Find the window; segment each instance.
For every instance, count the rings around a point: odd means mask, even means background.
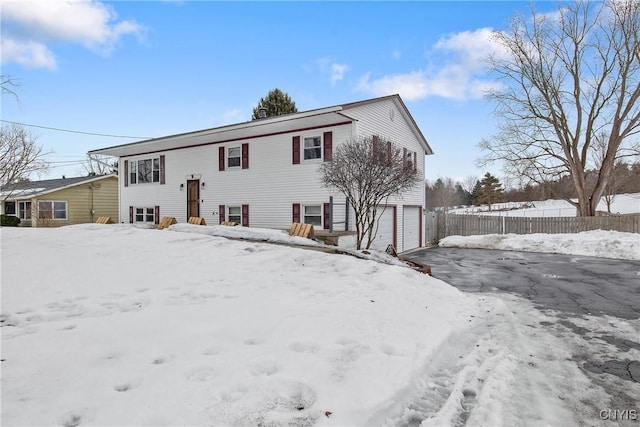
[[[31,218],[31,202],[29,201],[22,201],[18,203],[18,215],[21,220],[30,220]]]
[[[227,164],[228,167],[240,167],[241,165],[241,148],[239,147],[230,147],[229,149],[228,147]]]
[[[130,162],[129,180],[131,184],[138,184],[160,182],[160,157],[140,160]]]
[[[155,221],[154,212],[155,212],[153,207],[149,208],[135,208],[135,222],[149,222],[153,223]]]
[[[67,201],[38,201],[38,218],[42,219],[67,220]]]
[[[304,160],[320,159],[322,152],[322,145],[320,136],[316,136],[312,137],[304,137]]]
[[[318,226],[322,226],[322,207],[319,205],[305,205],[303,210],[304,214],[304,223]]]
[[[234,206],[232,207],[228,207],[228,221],[230,222],[234,222],[238,224],[242,223],[241,222],[241,207],[239,206]]]
[[[5,201],[4,208],[4,214],[9,215],[16,215],[16,202],[12,201]]]

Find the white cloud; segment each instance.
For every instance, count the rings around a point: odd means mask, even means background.
[[[371,73],[364,74],[354,90],[362,92],[368,92],[376,96],[398,94],[406,100],[416,100],[434,96],[459,100],[477,99],[482,97],[488,89],[496,88],[496,83],[484,77],[486,70],[483,58],[497,52],[497,47],[491,38],[493,30],[489,28],[484,28],[474,31],[468,31],[447,36],[436,43],[433,48],[433,53],[429,66],[424,69],[414,70],[404,73],[393,74],[371,79]]]
[[[55,60],[47,44],[55,42],[76,43],[101,54],[109,54],[124,35],[132,35],[141,38],[145,29],[135,22],[128,20],[119,20],[113,8],[98,1],[49,0],[45,1],[10,1],[2,3],[3,40],[8,42],[8,46],[16,48],[7,53],[3,52],[2,61],[24,63],[19,60],[36,52],[47,52],[48,61],[42,60],[42,66],[50,68],[50,62]],[[35,61],[34,66],[39,63]]]
[[[319,71],[321,75],[326,76],[328,74],[332,85],[336,84],[336,82],[343,80],[345,73],[351,68],[346,64],[342,64],[334,61],[334,59],[328,56],[326,57],[319,58],[314,61],[315,67],[304,67],[308,71]]]
[[[334,63],[332,65],[331,63],[331,68],[332,72],[331,79],[332,84],[334,84],[338,81],[342,80],[344,77],[345,72],[349,70],[349,68],[346,64],[342,64]]]
[[[55,59],[51,51],[43,44],[31,41],[24,42],[3,38],[0,41],[1,63],[11,62],[15,62],[27,68],[47,68],[52,70],[58,68]]]
[[[393,59],[399,59],[402,55],[402,53],[398,50],[394,50],[391,55]]]

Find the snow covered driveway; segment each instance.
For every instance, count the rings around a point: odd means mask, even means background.
[[[523,297],[535,304],[536,309],[529,312],[537,320],[530,323],[542,335],[550,333],[563,340],[562,344],[569,352],[568,358],[584,372],[596,386],[602,388],[608,396],[590,402],[599,419],[610,417],[607,410],[636,411],[625,418],[618,416],[616,421],[631,422],[640,417],[640,261],[598,258],[583,256],[446,247],[413,252],[407,258],[429,263],[435,276],[463,290],[488,295],[499,295],[506,300],[521,299],[514,295]]]
[[[347,256],[215,237],[216,227],[186,226],[160,231],[115,224],[74,226],[57,229],[1,229],[2,247],[2,413],[2,425],[124,426],[197,425],[331,425],[336,426],[407,425],[611,425],[598,417],[598,410],[619,409],[605,389],[592,381],[572,358],[574,347],[544,325],[555,320],[518,298],[464,293],[439,280],[402,267]],[[630,321],[612,324],[619,333],[631,336],[638,324]],[[628,395],[640,395],[637,384],[629,383]],[[629,348],[630,357],[638,358],[638,349]]]

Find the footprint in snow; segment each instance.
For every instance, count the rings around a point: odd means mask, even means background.
[[[202,351],[202,354],[208,356],[213,356],[217,355],[221,352],[220,348],[213,346],[207,348]]]
[[[278,363],[272,360],[264,360],[256,363],[249,369],[250,373],[255,376],[270,376],[276,373],[280,370]]]
[[[205,382],[210,381],[216,378],[216,372],[214,368],[208,367],[199,367],[190,370],[185,373],[185,378],[190,381],[199,382]]]

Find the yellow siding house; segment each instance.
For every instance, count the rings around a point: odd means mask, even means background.
[[[114,174],[108,175],[66,178],[37,181],[22,182],[8,185],[0,189],[1,209],[0,213],[20,217],[20,226],[43,227],[55,227],[59,226],[94,222],[100,217],[108,216],[115,222],[119,222],[118,213],[118,177]]]

